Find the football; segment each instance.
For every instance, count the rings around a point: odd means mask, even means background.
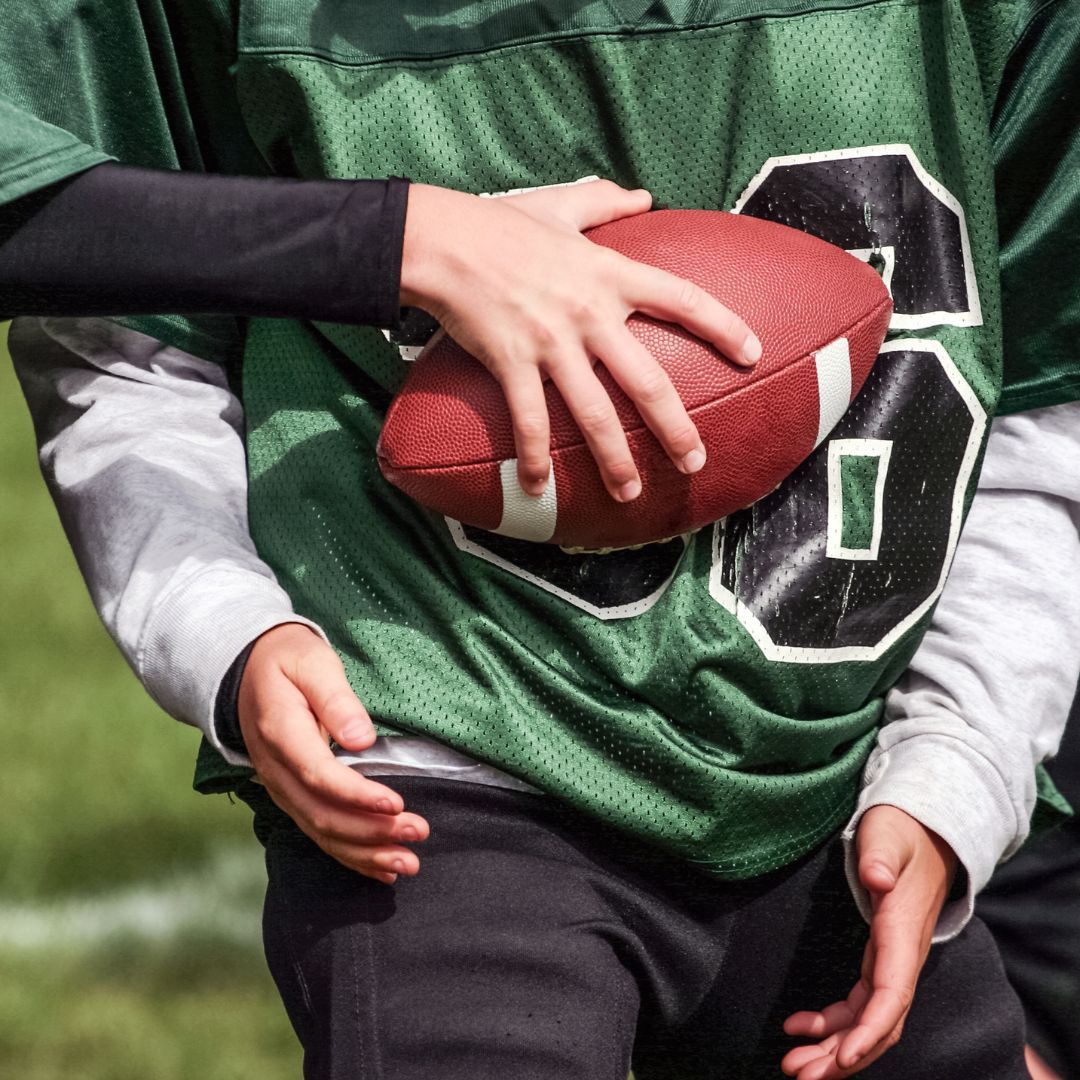
[[[421,504],[464,523],[517,538],[589,550],[640,545],[691,531],[752,503],[777,487],[825,438],[863,384],[882,343],[892,311],[890,295],[875,269],[842,249],[788,226],[720,211],[662,210],[622,219],[588,231],[589,240],[695,282],[741,316],[760,338],[764,354],[753,369],[740,368],[681,327],[636,314],[627,323],[666,371],[696,425],[707,451],[707,465],[690,477],[677,470],[625,394],[601,364],[596,369],[618,412],[643,484],[639,498],[620,505],[604,489],[597,466],[561,395],[550,381],[544,384],[551,425],[551,478],[543,495],[530,497],[519,487],[510,413],[497,380],[446,334],[437,335],[418,357],[388,411],[377,450],[384,477]]]

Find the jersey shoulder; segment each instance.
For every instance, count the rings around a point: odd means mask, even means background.
[[[1025,1],[1014,5],[1011,43],[992,104],[991,121],[1000,252],[1004,362],[1004,386],[999,412],[1009,413],[1080,400],[1080,361],[1074,345],[1080,333],[1080,251],[1073,240],[1080,231],[1080,78],[1080,0]]]

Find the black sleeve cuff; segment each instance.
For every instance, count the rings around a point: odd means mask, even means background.
[[[320,317],[325,321],[363,324],[389,329],[397,328],[401,323],[400,284],[409,180],[395,177],[385,181],[357,181],[343,203],[337,229],[341,287],[335,290],[319,289],[320,297],[310,297],[310,308],[315,309],[321,303],[327,312]],[[359,237],[369,238],[363,243],[356,242]]]
[[[239,721],[238,698],[241,683],[246,665],[257,640],[247,645],[231,664],[220,684],[215,702],[214,717],[214,725],[219,741],[229,750],[247,756],[247,751]]]

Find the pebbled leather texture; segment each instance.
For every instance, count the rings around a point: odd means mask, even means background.
[[[818,385],[814,353],[843,336],[849,340],[852,398],[864,383],[884,338],[893,305],[875,270],[841,249],[787,226],[721,211],[671,210],[649,212],[590,230],[590,240],[693,281],[738,313],[760,337],[764,356],[752,370],[740,368],[682,328],[637,314],[627,324],[665,369],[697,425],[708,454],[707,465],[691,478],[678,473],[628,398],[600,364],[596,370],[614,402],[642,477],[642,494],[630,504],[617,504],[605,491],[593,458],[556,387],[546,382],[558,500],[554,544],[588,547],[627,546],[690,531],[746,506],[776,488],[813,450],[819,427]],[[501,462],[516,457],[509,412],[496,379],[448,336],[440,334],[417,360],[387,415],[379,445],[379,460],[385,477],[422,504],[468,524],[494,530],[502,517]]]

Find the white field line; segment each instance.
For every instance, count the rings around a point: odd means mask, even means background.
[[[55,948],[89,948],[115,938],[158,943],[193,935],[226,939],[237,944],[257,946],[261,937],[259,907],[266,877],[260,847],[248,846],[224,849],[198,867],[157,882],[88,897],[18,904],[0,902],[0,946],[24,950]]]

